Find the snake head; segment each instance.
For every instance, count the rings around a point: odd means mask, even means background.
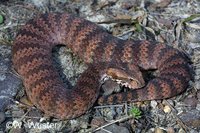
[[[139,70],[138,72],[134,74],[130,74],[121,69],[113,68],[109,68],[108,70],[107,68],[106,75],[115,81],[124,86],[132,89],[140,88],[144,86],[145,84],[144,80],[142,76],[142,74]]]

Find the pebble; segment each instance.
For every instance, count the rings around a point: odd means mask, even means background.
[[[200,100],[200,91],[198,91],[197,94],[197,99]]]
[[[80,127],[84,129],[87,129],[88,127],[88,123],[86,122],[81,122]]]
[[[200,111],[195,109],[191,110],[187,112],[185,112],[179,115],[179,119],[180,117],[181,119],[185,124],[186,125],[191,128],[200,128]]]
[[[20,109],[16,108],[16,110],[12,110],[12,116],[14,117],[18,117],[18,118],[23,116],[24,115],[24,111]]]
[[[107,132],[116,133],[130,133],[128,129],[126,127],[122,127],[115,124],[113,124],[111,125],[104,128],[104,129],[108,131],[100,130],[95,133],[109,133]]]
[[[5,113],[4,112],[0,112],[0,124],[4,121],[6,117],[5,118]]]
[[[200,103],[198,103],[196,107],[196,109],[200,111]]]
[[[189,97],[185,98],[183,102],[187,105],[189,105],[191,107],[195,108],[196,107],[198,102],[197,98],[193,96],[194,97]]]
[[[11,133],[24,133],[25,132],[24,128],[13,128],[8,132]]]
[[[49,4],[49,0],[31,0],[35,6],[39,7],[43,7],[48,5]]]
[[[167,129],[167,133],[175,133],[175,131],[173,127],[168,127]]]
[[[152,108],[157,108],[155,107],[159,104],[154,100],[153,99],[150,103],[150,104]]]
[[[186,133],[182,128],[177,132],[180,133]]]
[[[27,116],[30,117],[33,122],[37,122],[39,119],[43,117],[41,114],[41,112],[36,109],[33,109],[29,111]],[[21,113],[21,115],[25,115],[23,114]],[[20,112],[19,111],[19,113],[20,113]]]
[[[79,125],[80,123],[76,120],[71,120],[69,121],[71,125],[71,128],[73,129]]]
[[[109,120],[115,119],[113,118],[117,115],[114,107],[110,107],[108,108],[104,108],[101,112],[101,114],[107,118]]]
[[[102,118],[100,117],[97,117],[93,118],[91,122],[91,126],[95,128],[98,127],[102,126],[106,121]]]
[[[170,113],[171,112],[171,108],[167,105],[163,107],[165,108],[162,110],[166,113]]]
[[[164,133],[164,131],[163,130],[159,128],[155,128],[155,132],[153,133]]]
[[[12,72],[11,67],[11,62],[10,58],[11,52],[10,47],[2,45],[0,45],[0,72],[1,70],[0,77],[0,107],[0,111],[4,111],[7,106],[13,103],[13,101],[11,99],[16,95],[20,84],[21,84],[21,80]]]

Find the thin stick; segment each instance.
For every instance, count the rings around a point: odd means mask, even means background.
[[[128,116],[124,117],[120,119],[112,121],[111,122],[100,127],[94,130],[93,132],[95,132],[106,127],[115,123],[120,122],[133,118],[133,116]]]

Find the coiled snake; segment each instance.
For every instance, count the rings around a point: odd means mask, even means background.
[[[104,31],[101,27],[87,20],[65,13],[51,13],[47,14],[43,14],[27,22],[19,31],[13,45],[13,54],[12,61],[17,72],[21,75],[26,92],[29,98],[32,102],[35,105],[47,115],[62,119],[71,119],[79,116],[86,112],[94,103],[99,95],[100,81],[101,77],[106,74],[127,84],[132,88],[142,88],[140,89],[134,89],[127,92],[116,94],[99,99],[99,103],[105,104],[110,103],[118,103],[126,101],[140,101],[156,99],[160,99],[172,97],[182,92],[186,89],[191,77],[188,61],[184,54],[176,49],[166,45],[148,41],[130,41],[121,40]],[[83,60],[88,65],[88,69],[81,75],[73,89],[66,89],[58,73],[52,64],[52,48],[60,44],[64,44]],[[146,86],[144,86],[144,81],[140,69],[146,70],[151,69],[157,69],[159,73],[156,78],[150,80]]]

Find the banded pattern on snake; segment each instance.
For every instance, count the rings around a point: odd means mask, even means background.
[[[12,59],[14,67],[21,76],[24,84],[27,95],[33,104],[47,115],[62,119],[71,119],[79,116],[86,112],[94,103],[99,95],[100,81],[101,78],[105,73],[115,79],[117,79],[128,84],[132,88],[141,88],[130,90],[130,91],[100,98],[99,103],[104,104],[119,103],[127,101],[140,101],[156,99],[170,98],[182,92],[186,89],[191,78],[190,68],[186,56],[178,50],[166,45],[144,40],[140,41],[121,40],[104,31],[101,27],[87,20],[65,13],[50,13],[48,14],[43,14],[27,22],[19,31],[13,45],[13,55]],[[66,45],[69,48],[85,62],[88,66],[87,70],[85,70],[78,80],[76,85],[71,89],[65,88],[63,83],[52,63],[52,48],[60,44]],[[159,73],[156,78],[149,81],[146,86],[142,76],[141,69],[145,70],[152,69],[157,69]]]

